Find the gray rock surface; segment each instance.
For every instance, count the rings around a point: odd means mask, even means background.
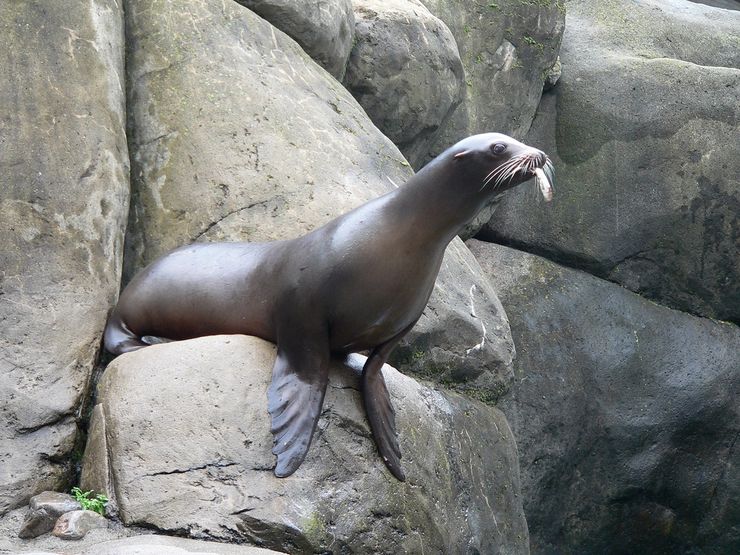
[[[556,169],[555,201],[548,205],[536,202],[533,190],[517,189],[506,197],[482,237],[518,247],[597,274],[668,306],[706,316],[734,321],[740,321],[740,259],[737,255],[740,235],[740,161],[736,145],[740,144],[740,13],[677,0],[611,1],[572,1],[568,3],[567,26],[561,53],[563,72],[559,84],[544,99],[527,141],[541,146],[553,157]]]
[[[71,495],[50,491],[46,491],[32,497],[29,503],[29,510],[18,532],[18,537],[26,539],[36,537],[51,531],[60,516],[69,512],[81,509],[81,505]]]
[[[319,551],[374,553],[447,553],[452,552],[527,553],[527,530],[520,504],[516,450],[505,418],[497,409],[450,394],[436,392],[386,366],[384,372],[393,401],[407,482],[397,482],[385,468],[372,441],[359,395],[357,372],[365,358],[355,354],[352,371],[338,363],[333,369],[321,420],[306,460],[293,476],[283,479],[274,478],[266,394],[276,349],[269,343],[247,336],[215,336],[149,347],[114,359],[99,384],[99,417],[105,418],[105,442],[87,445],[85,465],[106,466],[112,471],[113,491],[122,521],[174,534],[231,542],[249,541],[273,549],[295,553]],[[82,483],[85,489],[100,488],[100,484]]]
[[[661,307],[611,283],[522,252],[472,240],[469,244],[498,292],[507,311],[517,347],[516,384],[499,405],[510,419],[520,452],[524,501],[533,553],[736,553],[740,548],[740,443],[740,331],[736,326],[699,318]]]
[[[126,15],[131,36],[128,59],[130,132],[135,190],[127,239],[127,275],[169,249],[195,241],[232,240],[264,241],[296,237],[403,183],[412,173],[400,152],[377,129],[351,95],[307,57],[293,41],[238,4],[200,1],[187,4],[162,0],[130,0]],[[434,366],[446,365],[453,370],[446,373],[464,388],[473,385],[487,398],[496,398],[511,380],[512,345],[504,314],[489,287],[475,275],[474,260],[457,239],[447,254],[445,268],[425,316],[426,330],[456,329],[455,344],[447,337],[434,356]],[[482,347],[463,356],[459,353],[481,342],[481,319],[492,334]],[[477,317],[466,313],[472,284],[476,286]],[[427,342],[413,349],[420,364],[430,352]],[[464,307],[454,306],[454,299],[464,299]]]
[[[101,543],[80,552],[79,555],[185,555],[189,554],[198,555],[269,555],[279,553],[271,550],[245,545],[235,545],[173,537],[153,535],[144,535]]]
[[[362,106],[379,129],[394,142],[416,169],[428,160],[429,148],[440,128],[462,100],[464,84],[463,68],[455,40],[447,26],[429,12],[419,0],[354,0],[356,28],[355,39],[343,83]]]
[[[428,305],[414,327],[391,353],[389,362],[406,373],[441,384],[447,388],[490,404],[495,402],[510,387],[513,377],[512,367],[515,351],[506,314],[497,296],[475,258],[461,241],[457,239],[448,247]]]
[[[21,510],[14,510],[0,518],[0,554],[17,555],[173,555],[270,555],[278,552],[248,545],[237,545],[158,535],[146,530],[134,527],[124,527],[118,523],[109,520],[109,527],[94,529],[81,539],[70,542],[48,534],[29,540],[20,540],[15,537],[13,522],[20,522]]]
[[[546,70],[552,67],[557,57],[564,25],[565,9],[562,1],[546,1],[498,0],[494,2],[471,2],[467,0],[422,0],[428,9],[448,26],[455,38],[464,67],[466,83],[464,99],[430,149],[428,159],[462,136],[491,131],[501,132],[521,139],[529,129],[542,93]]]
[[[56,537],[49,533],[30,539],[23,539],[18,537],[18,532],[27,513],[27,507],[12,510],[0,517],[0,554],[8,554],[12,555],[45,552],[68,555],[81,552],[89,548],[92,549],[100,543],[152,532],[136,527],[125,527],[119,523],[111,520],[108,528],[92,530],[83,538],[72,543]]]
[[[105,528],[109,525],[105,517],[93,511],[87,510],[76,510],[62,514],[56,522],[52,531],[53,535],[61,539],[68,540],[79,540],[92,530],[100,528]]]
[[[380,134],[350,94],[315,63],[291,39],[239,4],[197,0],[186,5],[174,0],[130,0],[126,15],[129,32],[128,56],[129,138],[132,149],[133,202],[127,240],[126,277],[169,249],[199,240],[271,240],[295,237],[392,188],[391,181],[401,184],[411,174],[402,156],[387,138]]]
[[[736,10],[740,10],[740,2],[737,0],[689,0],[696,3],[703,4],[714,7],[725,9]]]
[[[351,0],[303,0],[299,2],[292,0],[235,0],[239,3],[249,8],[298,42],[307,53],[339,81],[344,76],[346,64],[351,51],[354,35],[354,14]]]
[[[471,2],[467,0],[422,0],[429,10],[446,24],[451,31],[457,43],[465,74],[464,98],[436,135],[425,156],[416,157],[423,162],[430,159],[460,138],[475,133],[497,131],[522,139],[532,123],[544,86],[549,78],[549,71],[556,62],[564,26],[565,8],[562,1],[543,2],[508,0],[493,2]],[[494,199],[459,235],[464,239],[471,237],[491,218],[498,202]],[[539,142],[532,142],[533,146],[541,148]]]
[[[0,514],[23,505],[38,492],[66,487],[71,469],[70,458],[77,434],[75,418],[96,357],[107,311],[117,295],[123,247],[123,230],[128,202],[128,158],[124,129],[123,24],[120,3],[113,0],[72,1],[68,2],[0,2],[0,154],[0,377]]]

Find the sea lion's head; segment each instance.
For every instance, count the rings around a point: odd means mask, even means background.
[[[453,164],[465,167],[466,172],[473,181],[473,186],[478,184],[482,193],[497,194],[534,178],[545,200],[549,202],[552,198],[554,170],[552,163],[545,153],[505,135],[497,133],[486,133],[469,137],[457,143],[449,151]]]

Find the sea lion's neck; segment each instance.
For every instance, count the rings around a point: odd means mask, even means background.
[[[444,242],[444,246],[456,236],[475,216],[482,206],[485,195],[479,192],[475,185],[470,182],[474,178],[455,166],[454,161],[438,158],[429,163],[395,191],[393,202],[400,217],[415,220],[409,222],[420,240],[427,239],[431,242]]]

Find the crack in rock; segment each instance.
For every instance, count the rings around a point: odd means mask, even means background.
[[[232,462],[227,463],[225,462],[217,462],[215,463],[210,463],[195,467],[188,468],[184,469],[176,469],[168,471],[162,471],[143,475],[143,477],[150,477],[166,475],[182,474],[194,471],[202,470],[207,469],[212,467],[217,468],[224,468],[234,466],[238,466],[238,463]]]

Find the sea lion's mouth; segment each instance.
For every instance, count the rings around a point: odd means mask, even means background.
[[[549,202],[553,199],[554,167],[549,157],[538,151],[537,154],[528,153],[514,157],[492,170],[485,178],[481,190],[492,183],[494,190],[503,185],[511,184],[514,179],[518,179],[520,183],[534,178],[537,186],[545,201]]]

